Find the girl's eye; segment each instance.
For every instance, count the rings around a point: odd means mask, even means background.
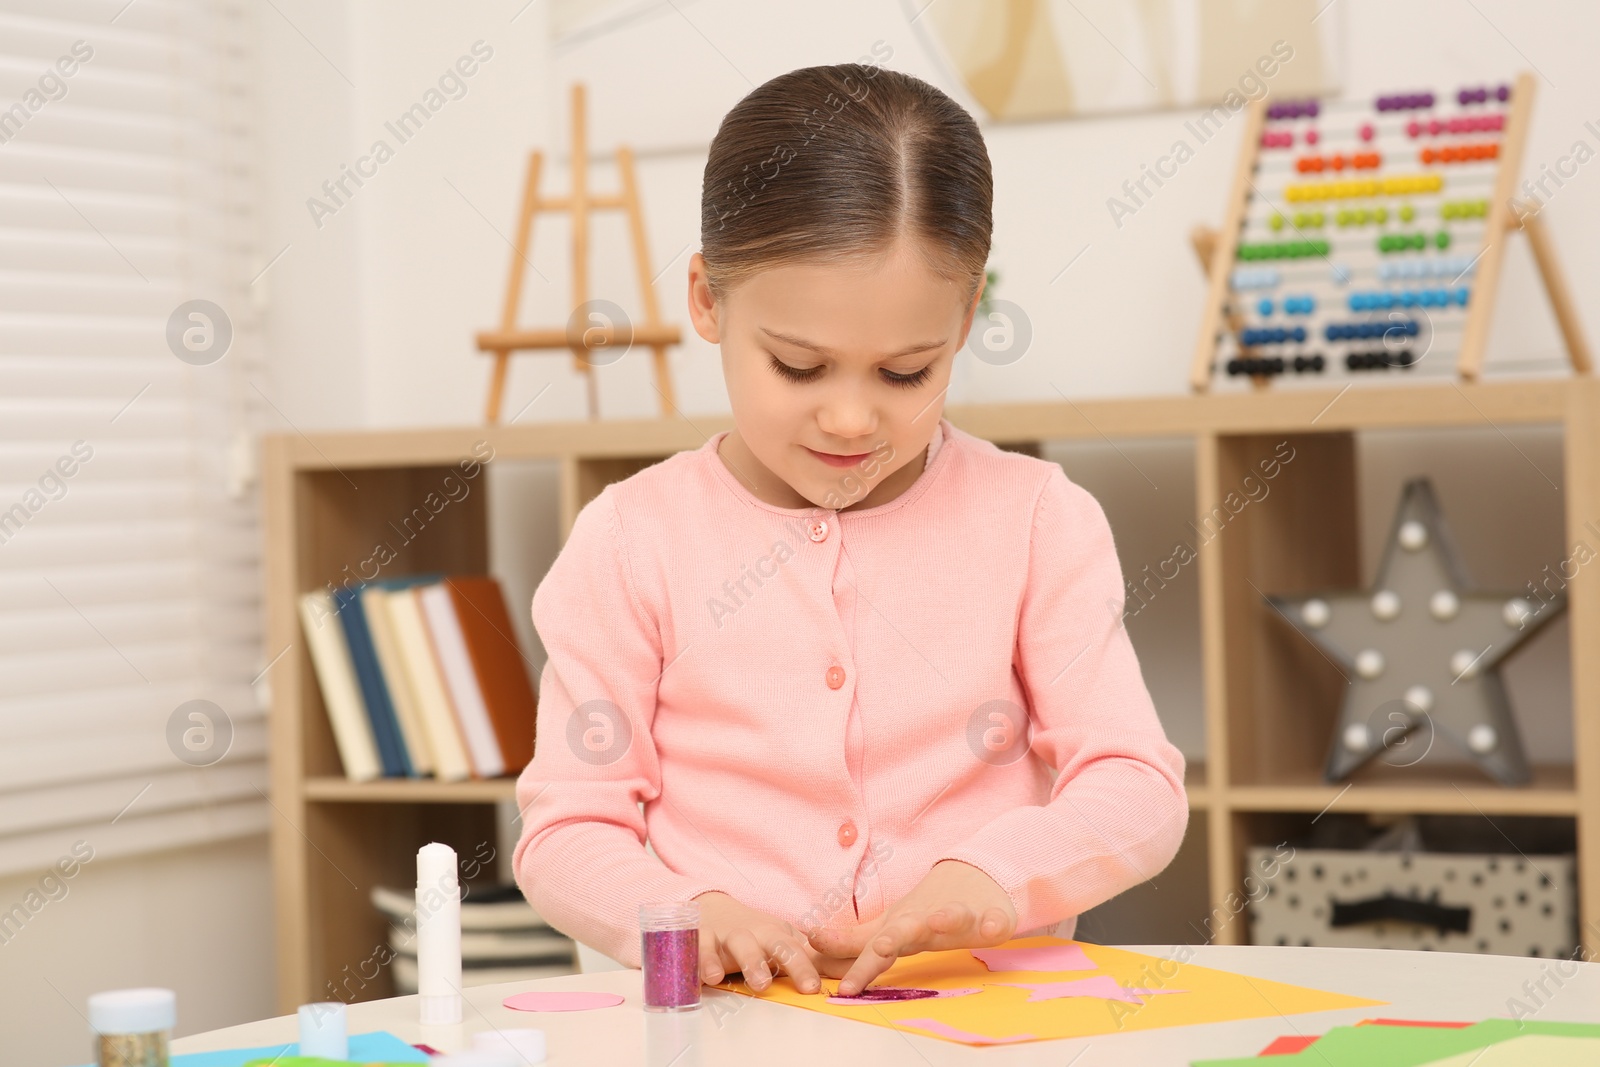
[[[914,387],[923,383],[931,374],[931,364],[911,374],[904,375],[885,370],[883,372],[886,381],[893,385],[905,387]]]
[[[812,380],[821,372],[821,366],[803,369],[790,366],[769,353],[769,360],[771,368],[781,376],[795,382],[807,382]]]
[[[769,353],[769,364],[774,372],[790,381],[801,383],[812,381],[821,373],[823,367],[797,368],[785,363]],[[881,372],[885,381],[892,385],[909,388],[917,386],[926,381],[931,374],[931,364],[911,374],[899,374],[885,369]]]

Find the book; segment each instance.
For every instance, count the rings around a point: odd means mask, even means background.
[[[413,772],[400,732],[399,724],[380,669],[362,604],[359,588],[343,587],[335,590],[333,596],[349,647],[351,660],[377,747],[384,777],[411,777]]]
[[[467,888],[461,907],[461,928],[464,933],[471,931],[512,931],[550,928],[547,923],[524,897],[520,889],[514,884],[481,888]],[[371,889],[370,900],[393,923],[403,923],[413,916],[415,908],[415,891],[379,885]]]
[[[573,940],[549,928],[514,932],[484,931],[462,931],[461,950],[464,966],[469,960],[475,963],[499,962],[505,965],[525,964],[531,961],[541,963],[557,960],[572,961],[574,950]],[[390,926],[388,941],[392,950],[401,954],[416,955],[416,933],[406,927]]]
[[[436,777],[443,781],[459,781],[473,777],[473,769],[451,700],[444,683],[417,596],[416,587],[391,590],[386,602],[404,673],[409,680],[421,724],[434,760]]]
[[[300,617],[340,758],[346,777],[353,781],[368,781],[380,777],[382,769],[370,723],[358,685],[342,624],[338,620],[332,599],[326,591],[317,590],[300,595],[298,603]]]
[[[464,959],[462,967],[462,983],[464,987],[528,981],[542,978],[566,976],[578,973],[575,963],[571,961],[542,963],[528,966],[469,966]],[[397,995],[411,995],[417,992],[417,963],[414,955],[396,955],[391,963]]]
[[[448,589],[480,691],[505,768],[513,774],[520,773],[533,758],[537,699],[527,660],[517,640],[500,582],[489,576],[448,577],[443,584]]]
[[[395,593],[383,585],[372,584],[360,587],[360,603],[367,622],[383,683],[392,703],[399,730],[413,773],[419,776],[432,774],[435,768],[432,750],[422,724],[416,696],[393,628],[389,600]]]
[[[417,592],[438,664],[457,717],[476,776],[489,779],[504,774],[507,768],[496,737],[482,688],[475,673],[473,663],[448,585],[442,583],[423,587]]]

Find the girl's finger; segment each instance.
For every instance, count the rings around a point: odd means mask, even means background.
[[[702,926],[700,931],[699,944],[700,970],[702,981],[708,984],[715,985],[723,981],[725,975],[717,939],[711,931]]]
[[[891,919],[868,944],[867,949],[882,957],[891,959],[921,951],[926,948],[930,939],[930,933],[926,920],[926,913],[912,912],[898,915]]]
[[[820,975],[832,979],[839,979],[844,977],[855,962],[857,957],[840,957],[824,955],[819,953],[812,957],[813,965]]]
[[[1013,922],[1003,909],[997,907],[986,910],[978,928],[978,935],[986,945],[1000,944],[1011,937],[1013,932]]]
[[[776,961],[783,972],[789,975],[798,989],[804,993],[814,993],[820,990],[820,978],[815,966],[793,937],[779,935],[771,938],[766,946],[772,959]]]
[[[753,991],[762,992],[771,982],[771,971],[767,963],[766,953],[753,933],[747,928],[737,930],[725,939],[723,947],[724,963],[742,973],[745,981]]]
[[[926,927],[920,915],[907,914],[894,917],[882,927],[879,933],[872,938],[840,982],[839,993],[845,996],[855,995],[872,980],[889,968],[899,956],[920,951],[919,945],[926,939]]]
[[[965,941],[977,927],[972,912],[964,903],[954,901],[933,909],[926,915],[926,925],[932,936],[933,944],[924,947],[957,947],[946,943],[952,941]]]

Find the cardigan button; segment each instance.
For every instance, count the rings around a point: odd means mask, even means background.
[[[857,837],[857,830],[855,825],[852,820],[847,820],[838,828],[838,842],[843,847],[849,847],[854,843]]]
[[[808,534],[811,540],[815,542],[820,542],[826,539],[829,530],[828,523],[824,520],[817,519],[810,522],[808,529]]]
[[[826,683],[829,688],[837,690],[843,685],[845,678],[845,672],[839,665],[832,665],[827,671],[825,677]]]

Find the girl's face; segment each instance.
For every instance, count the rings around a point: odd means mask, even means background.
[[[775,267],[756,274],[719,303],[712,298],[701,253],[691,258],[689,308],[697,334],[720,347],[735,427],[720,451],[735,474],[761,499],[780,507],[842,509],[885,502],[909,486],[922,471],[923,453],[940,418],[955,354],[965,342],[982,289],[965,303],[960,284],[942,277],[899,241],[880,257],[825,264]]]

